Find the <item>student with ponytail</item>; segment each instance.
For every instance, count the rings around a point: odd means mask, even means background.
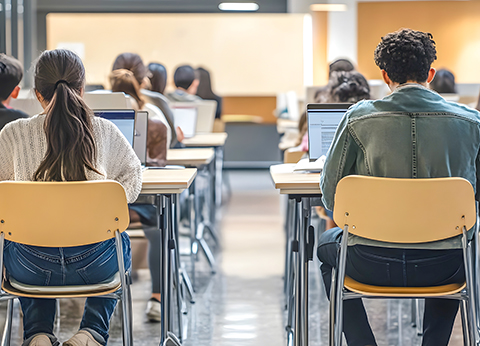
[[[0,133],[0,180],[39,181],[77,181],[110,179],[118,181],[124,187],[128,202],[134,202],[141,190],[141,169],[140,162],[126,139],[113,123],[95,116],[82,99],[85,81],[85,70],[79,57],[68,50],[53,50],[44,52],[37,61],[35,69],[35,92],[44,109],[43,113],[28,119],[20,119],[8,124]],[[51,248],[28,246],[7,241],[4,250],[4,261],[7,274],[22,283],[36,285],[72,285],[97,283],[109,279],[118,269],[113,239],[97,244],[64,248]],[[60,343],[53,334],[56,303],[54,299],[19,298],[23,312],[24,338],[23,346],[56,346]],[[100,298],[87,298],[84,313],[79,331],[62,345],[68,346],[105,345],[108,338],[109,322],[116,304],[116,299]],[[131,267],[130,242],[127,233],[122,233],[126,269]]]

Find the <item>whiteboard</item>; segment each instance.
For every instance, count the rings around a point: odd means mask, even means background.
[[[304,64],[304,50],[309,51],[312,42],[304,37],[311,37],[311,19],[309,15],[301,14],[125,14],[52,13],[47,15],[47,49],[54,49],[58,47],[74,47],[81,55],[87,71],[87,84],[102,84],[109,88],[108,75],[116,55],[125,52],[133,52],[141,55],[145,63],[160,62],[166,66],[169,76],[169,87],[172,88],[172,78],[175,67],[186,63],[195,66],[202,66],[211,71],[214,90],[223,96],[271,96],[281,92],[293,90],[302,96],[304,92],[304,72],[312,69],[309,57]]]

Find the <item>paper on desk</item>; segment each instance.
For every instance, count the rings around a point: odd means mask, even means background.
[[[311,162],[310,162],[308,158],[300,160],[296,165],[295,164],[294,172],[307,173],[317,173],[322,171],[325,163],[326,157],[327,156],[323,155],[320,158],[315,161]]]

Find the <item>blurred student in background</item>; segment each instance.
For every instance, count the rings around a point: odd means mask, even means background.
[[[167,70],[162,64],[156,63],[150,63],[148,66],[148,76],[150,83],[149,90],[145,89],[142,89],[142,93],[150,102],[158,107],[165,115],[170,124],[172,128],[175,128],[174,137],[172,140],[170,147],[181,147],[181,143],[184,138],[183,132],[179,127],[175,127],[173,122],[174,116],[173,112],[170,106],[170,101],[164,95],[167,82]]]
[[[161,260],[160,255],[161,241],[160,234],[157,229],[157,220],[156,207],[150,204],[134,204],[129,206],[130,212],[130,223],[141,223],[146,237],[149,241],[148,260],[152,283],[151,289],[152,293],[147,305],[146,314],[148,320],[154,322],[160,322],[161,315],[160,276],[160,267]],[[156,166],[164,166],[166,162],[167,145],[165,140],[166,126],[157,119],[149,119],[147,141],[147,151],[150,163]],[[140,91],[139,85],[132,71],[124,69],[116,69],[110,75],[110,82],[112,87],[112,91],[124,92],[129,95],[134,99],[136,104],[134,108],[138,110],[145,106],[145,101]],[[150,157],[157,154],[154,158],[152,161]]]
[[[440,94],[456,94],[456,87],[454,74],[450,71],[446,69],[439,69],[436,73],[434,78],[429,85],[430,88]]]
[[[113,64],[112,71],[120,69],[125,69],[132,72],[141,90],[149,86],[150,82],[147,76],[148,71],[141,58],[138,54],[132,53],[123,53],[118,55]],[[167,127],[167,145],[170,146],[176,135],[173,125],[173,120],[169,120],[166,116],[158,107],[144,99],[145,104],[142,108],[149,112],[149,118],[156,118],[163,122]]]
[[[19,118],[28,118],[27,114],[19,110],[12,109],[9,105],[11,98],[17,98],[20,91],[19,83],[23,77],[23,68],[20,62],[16,59],[10,56],[4,54],[0,54],[0,130],[8,123]]]
[[[220,119],[222,112],[222,98],[214,93],[212,89],[210,73],[202,67],[196,68],[196,72],[199,78],[199,83],[196,95],[205,100],[213,100],[217,102],[217,105],[215,118]]]
[[[188,65],[183,65],[176,68],[174,75],[174,83],[176,87],[175,91],[167,95],[170,100],[174,102],[192,102],[201,100],[201,98],[196,95],[199,83],[199,80],[197,75],[192,67]]]

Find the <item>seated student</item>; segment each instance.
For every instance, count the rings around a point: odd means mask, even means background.
[[[22,66],[18,60],[10,56],[4,54],[0,54],[0,131],[7,123],[20,118],[28,118],[27,114],[19,110],[15,110],[10,107],[9,103],[12,98],[17,98],[20,90],[19,84],[23,76],[23,70]]]
[[[150,82],[150,87],[147,89],[142,89],[142,93],[147,99],[151,103],[157,106],[166,116],[170,123],[172,128],[175,128],[175,138],[173,139],[170,147],[172,148],[183,147],[180,143],[184,140],[184,135],[180,127],[174,127],[174,117],[172,109],[170,107],[170,102],[167,97],[164,96],[164,93],[167,81],[167,73],[166,69],[162,64],[156,63],[149,63],[148,68],[149,73],[147,76]]]
[[[384,36],[374,52],[375,61],[392,93],[381,100],[361,101],[349,109],[339,125],[327,157],[321,179],[322,200],[328,209],[333,210],[335,190],[340,179],[351,174],[356,174],[383,177],[409,178],[462,177],[470,181],[476,191],[480,177],[480,170],[476,164],[480,159],[480,113],[465,106],[447,101],[426,87],[436,74],[431,65],[436,58],[435,43],[431,34],[409,29],[403,29]],[[465,278],[460,238],[456,237],[426,244],[400,244],[396,246],[353,236],[349,241],[346,274],[359,282],[382,286],[431,286],[462,282]],[[424,328],[422,346],[440,346],[448,344],[459,303],[455,300],[427,298],[425,302]],[[361,298],[344,301],[344,332],[348,345],[376,345]],[[323,233],[319,239],[318,257],[322,263],[321,269],[328,297],[330,291],[332,269],[335,265],[343,230],[337,227]]]
[[[177,68],[174,74],[174,82],[177,89],[173,92],[167,95],[170,100],[176,102],[192,102],[202,100],[196,94],[199,83],[199,79],[194,70],[191,66],[187,65],[184,65],[177,67]]]
[[[112,72],[119,69],[125,69],[132,72],[140,88],[145,88],[149,83],[147,76],[148,71],[139,55],[132,53],[123,53],[117,56],[112,67]],[[176,142],[176,135],[173,125],[173,120],[169,120],[165,114],[156,106],[147,100],[144,105],[145,110],[149,111],[149,117],[156,118],[162,121],[167,127],[167,139],[168,147],[170,147],[172,142]]]
[[[161,314],[160,297],[160,272],[161,254],[159,248],[161,241],[160,234],[157,229],[149,229],[148,226],[157,226],[157,220],[156,207],[150,204],[134,204],[129,207],[131,223],[140,222],[145,226],[144,233],[149,241],[148,260],[152,283],[152,294],[147,304],[146,315],[149,321],[154,322],[160,322]],[[164,166],[166,162],[166,158],[167,148],[165,139],[166,129],[165,125],[161,123],[157,123],[155,129],[151,126],[157,120],[149,119],[149,126],[147,138],[147,151],[150,165],[159,166]],[[139,86],[134,76],[133,72],[123,69],[113,70],[110,76],[110,82],[112,86],[112,91],[119,91],[124,92],[132,97],[137,104],[134,108],[140,109],[144,106],[145,102],[140,92]],[[163,131],[159,131],[158,125],[163,125]]]
[[[329,66],[329,80],[330,80],[333,73],[335,72],[339,72],[343,71],[348,72],[355,71],[355,68],[353,64],[350,60],[342,58],[339,58],[332,62]],[[317,90],[317,91],[314,98],[316,103],[320,103],[319,99],[324,95],[329,93],[327,87],[328,86],[324,86]]]
[[[20,119],[6,125],[0,133],[0,180],[32,181],[58,181],[115,180],[122,184],[129,202],[134,202],[141,191],[142,183],[141,164],[131,146],[116,126],[109,121],[95,116],[82,99],[85,82],[85,70],[79,57],[69,50],[44,51],[35,65],[35,92],[45,112],[28,119]],[[76,247],[56,248],[29,246],[6,241],[4,251],[4,262],[7,274],[22,283],[34,285],[78,285],[98,283],[111,278],[118,270],[114,239],[100,243]],[[60,343],[53,334],[56,306],[56,299],[39,299],[20,297],[23,314],[24,346],[56,346]],[[87,298],[79,332],[62,344],[67,346],[106,345],[108,338],[109,322],[116,305],[116,298]],[[131,263],[130,241],[126,233],[122,233],[125,267],[130,271]]]
[[[452,72],[446,69],[437,70],[434,78],[429,85],[430,88],[440,94],[455,94],[456,92],[455,77]]]
[[[217,105],[215,117],[216,119],[220,119],[222,111],[222,98],[214,93],[212,89],[210,73],[205,69],[200,67],[196,69],[196,72],[199,77],[199,84],[197,90],[196,95],[205,100],[213,100],[217,102]]]

